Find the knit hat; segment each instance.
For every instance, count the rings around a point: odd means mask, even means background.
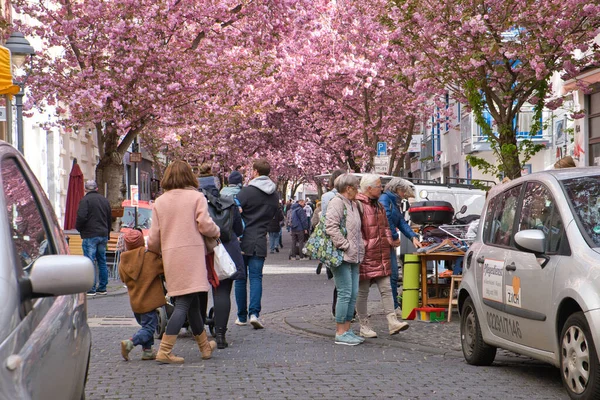
[[[228,183],[231,185],[238,184],[242,184],[243,178],[242,174],[238,171],[232,171],[229,176],[228,179]]]
[[[87,182],[86,180],[84,187],[86,191],[94,191],[98,189],[98,187],[97,183],[93,180],[88,180]]]
[[[133,229],[125,233],[124,238],[125,246],[126,250],[132,250],[141,247],[145,246],[145,242],[144,237],[142,232],[136,229]]]

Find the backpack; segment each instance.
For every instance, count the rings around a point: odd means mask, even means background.
[[[223,242],[227,242],[231,240],[235,237],[233,230],[233,213],[231,207],[235,206],[234,200],[232,196],[216,196],[203,189],[202,192],[205,196],[207,200],[209,213],[212,219],[220,229],[220,240]]]

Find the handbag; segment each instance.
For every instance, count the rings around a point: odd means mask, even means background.
[[[325,230],[326,215],[322,215],[317,225],[303,249],[303,253],[314,259],[318,260],[329,268],[334,268],[340,266],[343,261],[343,251],[335,247],[330,237]],[[347,212],[345,206],[340,228],[343,235],[345,238],[347,235],[346,222]]]
[[[214,267],[217,277],[221,280],[227,279],[234,275],[237,271],[236,265],[232,259],[222,243],[219,240],[217,245],[214,249]]]

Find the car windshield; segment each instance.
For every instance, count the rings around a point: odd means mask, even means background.
[[[152,210],[144,208],[138,208],[138,227],[142,229],[149,229],[151,225]],[[124,213],[122,219],[122,227],[129,228],[134,228],[135,222],[135,207],[126,206],[124,209]]]
[[[586,176],[561,181],[567,194],[567,197],[575,216],[579,223],[579,226],[583,227],[583,234],[587,241],[594,247],[600,247],[600,176]]]

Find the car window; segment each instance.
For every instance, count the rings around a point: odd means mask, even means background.
[[[146,229],[150,229],[151,224],[152,210],[150,209],[138,207],[138,228]],[[122,227],[127,228],[135,228],[135,207],[127,206],[124,209],[124,214],[121,220]]]
[[[523,199],[519,222],[519,230],[532,229],[542,230],[546,235],[546,251],[550,253],[554,253],[558,252],[564,230],[561,218],[554,199],[548,188],[539,182],[528,182]]]
[[[509,189],[491,199],[487,209],[486,214],[483,237],[485,243],[500,246],[510,246],[512,236],[514,231],[513,227],[521,185]]]
[[[2,187],[6,204],[6,213],[11,230],[12,240],[20,267],[27,273],[33,262],[43,255],[56,253],[53,250],[40,208],[28,184],[28,180],[13,158],[5,158],[1,163]]]
[[[571,208],[581,230],[583,236],[591,247],[600,247],[600,176],[585,176],[561,181],[565,190],[567,199],[571,206]]]

